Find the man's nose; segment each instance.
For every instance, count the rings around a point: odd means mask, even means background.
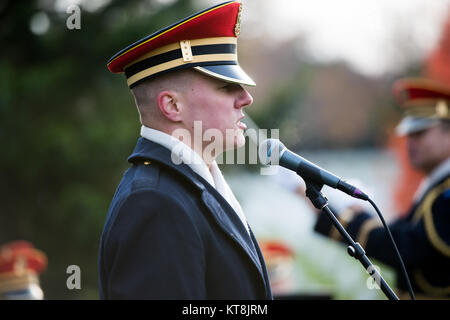
[[[243,108],[252,104],[253,102],[253,98],[249,92],[244,88],[243,87],[239,93],[239,94],[238,98],[236,102],[236,108]]]

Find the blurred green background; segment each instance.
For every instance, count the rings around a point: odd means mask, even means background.
[[[46,299],[97,299],[97,257],[99,240],[108,207],[121,176],[128,166],[126,159],[133,149],[140,129],[136,108],[123,76],[110,74],[105,64],[114,53],[131,43],[157,30],[219,1],[182,0],[176,1],[146,1],[130,0],[74,1],[81,9],[81,30],[68,30],[66,22],[71,13],[65,12],[72,2],[39,0],[22,1],[2,0],[0,4],[0,143],[1,147],[0,168],[0,244],[19,239],[29,240],[49,257],[48,269],[40,277]],[[361,72],[343,59],[321,59],[306,51],[307,45],[304,34],[295,34],[282,38],[276,35],[284,32],[276,21],[269,27],[262,25],[273,18],[262,8],[270,8],[269,2],[244,1],[244,17],[239,47],[239,61],[259,85],[249,90],[254,97],[254,103],[246,112],[260,128],[279,128],[281,140],[292,149],[337,150],[352,148],[384,148],[389,129],[398,121],[400,113],[390,94],[390,87],[394,79],[406,75],[411,76],[423,74],[423,57],[411,52],[412,45],[404,46],[404,42],[412,39],[400,39],[396,57],[402,61],[402,68],[374,75]],[[80,266],[82,273],[82,290],[68,290],[66,286],[66,267],[73,264]],[[234,167],[222,166],[229,176],[236,170],[254,174],[259,165]],[[325,281],[323,276],[317,276],[318,282]],[[237,198],[245,198],[241,190]],[[380,48],[379,56],[387,51]],[[345,293],[338,297],[349,297]]]

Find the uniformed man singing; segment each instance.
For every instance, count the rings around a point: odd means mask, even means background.
[[[131,164],[116,191],[107,216],[101,240],[99,258],[99,281],[100,297],[107,299],[271,299],[272,295],[262,254],[240,206],[217,166],[216,158],[224,151],[245,145],[242,109],[252,104],[252,97],[242,85],[255,85],[253,81],[239,66],[237,58],[237,40],[240,30],[241,3],[232,1],[212,7],[165,28],[123,49],[110,59],[107,67],[114,73],[125,73],[128,85],[134,96],[142,125],[141,136],[134,151],[128,159]]]
[[[423,79],[403,79],[396,82],[393,87],[394,93],[400,105],[405,111],[405,116],[396,129],[399,135],[406,135],[409,160],[414,167],[427,175],[415,194],[414,203],[406,216],[388,225],[391,231],[405,264],[410,279],[417,298],[450,298],[450,130],[450,88],[438,83]],[[391,244],[378,218],[356,209],[347,209],[340,213],[339,220],[353,238],[365,248],[367,255],[394,267],[399,271],[400,266]],[[321,214],[315,227],[316,231],[335,238],[339,237],[325,215]],[[400,290],[406,290],[406,284],[398,271]]]

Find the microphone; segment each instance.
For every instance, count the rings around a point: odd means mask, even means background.
[[[259,158],[261,163],[265,165],[279,165],[296,172],[300,176],[306,181],[310,181],[319,185],[327,185],[331,187],[342,191],[355,198],[366,200],[370,199],[367,195],[357,188],[348,183],[344,180],[298,155],[287,149],[284,144],[277,139],[266,139],[260,144],[259,151]]]

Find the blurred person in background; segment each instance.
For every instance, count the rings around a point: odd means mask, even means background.
[[[406,136],[409,159],[413,166],[426,175],[414,196],[414,202],[408,213],[401,218],[388,224],[406,267],[414,291],[418,294],[416,298],[450,298],[450,226],[450,88],[429,79],[399,79],[393,86],[394,94],[405,114],[397,129],[397,134]],[[360,206],[354,205],[338,211],[338,218],[351,237],[362,245],[368,255],[397,269],[399,294],[400,298],[407,298],[405,280],[400,272],[401,268],[391,243],[378,217],[368,213]],[[320,213],[314,229],[319,233],[338,240],[344,241],[324,213]]]
[[[129,46],[112,57],[108,65],[110,71],[117,73],[124,72],[135,99],[142,125],[141,136],[133,153],[128,159],[132,166],[125,173],[111,203],[101,239],[99,257],[99,282],[100,298],[109,299],[271,299],[272,295],[263,256],[239,204],[221,173],[216,161],[219,152],[204,153],[206,143],[201,132],[200,141],[196,141],[196,120],[202,131],[213,130],[219,134],[214,141],[218,150],[233,149],[245,145],[242,109],[252,103],[252,97],[241,85],[254,85],[253,81],[240,67],[237,61],[237,40],[240,30],[241,4],[235,0],[207,9],[153,34]],[[234,133],[229,139],[228,131]]]
[[[39,275],[47,268],[47,258],[45,254],[35,248],[30,242],[21,240],[6,243],[0,247],[0,300],[42,300],[45,296],[40,286]]]

